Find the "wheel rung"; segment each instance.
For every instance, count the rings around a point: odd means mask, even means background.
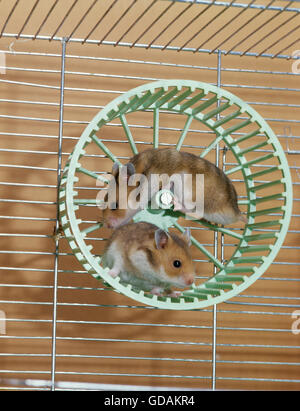
[[[257,234],[246,236],[243,238],[248,242],[259,240],[266,239],[270,239],[275,238],[277,237],[276,232],[273,232],[269,233]]]
[[[275,171],[278,171],[278,167],[276,166],[272,167],[270,167],[266,169],[256,173],[248,175],[246,178],[252,180],[254,180],[256,178],[266,174],[271,173]]]
[[[166,302],[167,301],[167,297],[163,296],[158,296],[157,299],[159,301]]]
[[[69,242],[74,241],[74,236],[68,226],[64,225],[63,226],[65,234],[65,237]],[[80,251],[79,248],[75,249],[77,248],[72,248],[72,253],[73,251],[73,250],[77,250],[77,252]]]
[[[195,300],[195,298],[189,296],[185,296],[183,294],[180,298],[184,300],[186,302],[194,302]]]
[[[140,97],[138,101],[134,103],[131,107],[131,111],[134,111],[138,109],[138,107],[139,107],[143,104],[144,104],[147,99],[151,96],[151,93],[148,89],[147,93],[146,93],[141,97]]]
[[[111,285],[105,281],[103,279],[102,281],[104,286],[108,288],[113,288],[112,285]]]
[[[226,267],[225,272],[229,274],[240,273],[252,273],[254,272],[254,268],[251,266],[241,266],[237,267],[231,266],[233,267]]]
[[[66,209],[65,204],[63,201],[61,204],[60,202],[60,207],[59,214],[61,221],[63,217],[66,216],[67,212],[67,207]]]
[[[212,110],[203,116],[203,121],[205,121],[220,113],[226,109],[230,106],[230,103],[228,102],[224,103],[226,104],[221,105],[215,109],[213,110]]]
[[[129,101],[129,103],[126,103],[124,102],[120,104],[118,112],[117,112],[119,116],[124,114],[126,112],[132,107],[136,105],[140,100],[140,97],[136,95],[136,96]]]
[[[129,103],[126,111],[134,111],[142,104],[144,96],[140,96],[138,95],[131,99],[131,101]]]
[[[67,181],[67,174],[65,170],[64,173],[62,175],[60,183],[61,186],[65,184]]]
[[[200,298],[201,299],[206,300],[208,299],[208,295],[204,293],[203,294],[200,290],[198,291],[194,290],[196,291],[183,291],[182,295],[185,296],[196,298]]]
[[[90,134],[89,136],[91,137],[93,136],[95,132],[99,131],[99,129],[109,121],[108,118],[102,118],[102,119],[98,121],[97,125],[97,129],[94,128]]]
[[[266,221],[257,223],[247,224],[247,227],[251,228],[249,229],[263,228],[277,225],[281,225],[282,224],[280,220],[274,220],[270,221]]]
[[[221,291],[219,290],[215,290],[209,289],[202,287],[200,288],[195,288],[193,292],[193,296],[196,293],[203,294],[201,295],[205,294],[210,296],[211,295],[217,295],[217,296],[221,295]],[[184,294],[186,293],[185,291]]]
[[[84,258],[83,254],[82,254],[80,249],[79,248],[76,250],[80,250],[78,252],[75,250],[73,250],[73,253],[81,263],[82,265],[87,264],[87,262],[86,258]]]
[[[155,103],[155,107],[158,108],[159,108],[164,104],[169,101],[172,97],[178,93],[178,89],[176,86],[175,88],[162,97]]]
[[[232,284],[222,283],[216,282],[212,282],[210,283],[206,283],[205,286],[206,287],[210,289],[217,289],[225,290],[225,289],[229,290],[233,288]]]
[[[61,187],[59,191],[59,196],[60,202],[64,201],[66,197],[66,190],[64,186],[63,190]]]
[[[101,228],[103,224],[102,223],[99,223],[95,224],[85,229],[81,230],[81,233],[86,234],[87,234]]]
[[[89,204],[96,205],[97,203],[97,199],[79,199],[77,198],[73,200],[74,204]]]
[[[143,108],[147,108],[151,105],[157,100],[161,97],[164,92],[164,88],[160,88],[156,93],[152,95],[152,94],[147,98],[143,104]]]
[[[259,210],[254,212],[250,212],[249,215],[250,216],[259,216],[274,213],[278,212],[282,212],[282,207],[275,207],[273,208],[266,209],[262,210]]]
[[[269,144],[268,141],[263,141],[263,142],[256,144],[252,146],[246,148],[242,150],[237,154],[239,155],[243,155],[247,153],[255,150],[265,146]]]
[[[179,303],[180,301],[180,296],[176,297],[174,296],[170,296],[169,298],[171,302],[175,302]],[[182,299],[184,298],[182,297],[181,297]]]
[[[239,249],[241,253],[255,252],[260,251],[269,251],[272,247],[272,245],[256,245],[254,246],[242,247]]]
[[[237,117],[240,113],[240,109],[218,120],[214,123],[214,127],[218,127],[231,120]],[[229,131],[228,134],[226,129],[222,135],[227,135],[231,133]]]
[[[269,159],[274,157],[273,153],[269,154],[267,154],[250,161],[244,164],[244,167],[246,164],[246,166],[258,163],[263,162]]]
[[[191,90],[190,88],[175,98],[170,102],[168,104],[168,109],[171,109],[178,104],[193,92]]]
[[[196,103],[204,97],[205,93],[203,90],[202,92],[201,92],[183,104],[181,106],[180,111],[183,111],[190,107]]]
[[[118,110],[113,109],[109,111],[106,116],[107,117],[107,121],[111,121],[116,115],[118,112]]]
[[[215,278],[217,281],[226,282],[226,281],[233,282],[241,282],[245,281],[245,277],[244,276],[234,275],[219,275],[215,276]],[[227,273],[227,270],[226,271]]]
[[[221,135],[224,137],[244,127],[245,127],[251,123],[251,119],[248,119],[244,121],[235,125],[230,127],[230,128],[225,130],[225,132]]]
[[[218,98],[216,94],[215,96],[207,100],[197,107],[196,106],[193,110],[192,108],[192,114],[195,115],[211,105],[216,102]]]
[[[91,274],[95,274],[97,272],[95,272],[87,261],[86,262],[82,261],[81,262],[82,266],[84,267],[87,272]]]
[[[274,157],[274,155],[273,154],[269,154],[265,155],[249,161],[243,164],[232,168],[224,172],[227,175],[240,170],[243,168],[245,168],[252,165],[252,164],[256,164],[262,162],[263,162]],[[240,156],[240,153],[239,154]]]
[[[92,269],[87,272],[95,278],[99,280],[100,279],[101,279],[100,275],[93,269]]]
[[[261,263],[263,262],[263,258],[260,256],[246,256],[248,257],[243,257],[233,258],[232,261],[235,264],[254,263]]]
[[[259,198],[254,199],[256,200],[251,200],[250,203],[253,204],[257,204],[263,202],[269,201],[280,198],[284,198],[285,197],[284,193],[279,193],[277,194],[276,194]]]
[[[244,141],[255,136],[260,133],[260,129],[257,129],[253,131],[248,133],[243,136],[239,138],[234,140],[231,144],[231,146],[233,146],[239,144],[239,143]]]
[[[201,153],[200,157],[203,158],[219,143],[222,139],[222,136],[220,135],[212,141],[205,150]]]
[[[273,186],[273,185],[282,184],[282,181],[280,180],[276,180],[274,181],[273,181],[256,186],[250,188],[250,192],[251,190],[252,192],[267,188]]]
[[[211,224],[207,222],[201,221],[201,224],[206,227],[208,227],[215,231],[220,232],[224,234],[226,234],[230,236],[238,239],[242,239],[243,237],[242,235],[237,232],[231,230],[223,227],[219,227],[215,225]]]
[[[224,234],[226,234],[232,237],[236,238],[240,240],[243,238],[242,234],[239,234],[239,233],[226,228],[220,227],[219,228],[215,230]]]

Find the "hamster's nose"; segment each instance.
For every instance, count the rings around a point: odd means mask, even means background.
[[[192,275],[188,275],[187,277],[186,275],[185,281],[186,285],[190,285],[193,284],[194,280],[194,276]]]
[[[116,228],[118,224],[118,220],[115,218],[109,218],[106,223],[107,227],[110,228]]]

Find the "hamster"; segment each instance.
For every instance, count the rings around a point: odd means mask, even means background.
[[[134,209],[129,202],[127,209],[118,208],[118,198],[119,186],[122,184],[128,184],[129,177],[136,173],[145,175],[149,179],[150,174],[167,174],[170,176],[174,174],[191,174],[193,178],[192,192],[195,193],[196,185],[194,176],[198,174],[204,174],[204,207],[203,214],[198,218],[202,218],[213,223],[225,225],[234,223],[240,221],[247,222],[246,217],[242,215],[237,203],[237,193],[230,179],[225,175],[223,171],[207,160],[188,152],[178,151],[174,148],[165,148],[161,149],[148,149],[132,157],[126,165],[125,179],[123,173],[122,182],[119,165],[115,162],[111,170],[116,182],[116,200],[115,208],[108,207],[102,210],[101,220],[108,228],[114,228],[129,221],[138,210]],[[174,211],[178,210],[185,213],[186,211],[182,204],[175,203]],[[127,199],[131,192],[135,187],[127,186]]]
[[[139,222],[137,223],[128,223],[117,228],[112,232],[112,236],[108,240],[104,254],[104,266],[109,267],[109,274],[113,277],[119,276],[123,281],[153,294],[161,295],[165,292],[171,296],[178,296],[181,292],[171,291],[171,287],[186,288],[191,286],[194,281],[195,271],[190,252],[189,241],[189,237],[186,233],[177,235],[163,231],[153,224],[145,222]]]

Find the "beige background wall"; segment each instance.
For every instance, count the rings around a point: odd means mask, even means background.
[[[49,380],[51,372],[54,258],[55,244],[52,237],[56,215],[56,183],[60,89],[61,45],[59,41],[27,40],[1,37],[0,49],[5,51],[7,72],[0,75],[0,190],[1,194],[0,281],[0,310],[6,314],[5,334],[0,334],[0,378],[41,379]],[[158,310],[145,306],[106,288],[86,273],[72,254],[66,240],[62,239],[59,246],[56,358],[56,381],[65,381],[201,388],[211,388],[212,335],[213,317],[212,308],[191,312]],[[299,389],[299,336],[292,333],[292,313],[299,308],[299,155],[287,153],[293,179],[294,201],[293,216],[286,240],[275,261],[261,278],[241,295],[217,307],[217,343],[216,388],[224,389]],[[62,158],[63,166],[84,129],[99,109],[121,93],[152,80],[172,78],[198,80],[215,84],[217,80],[217,55],[213,54],[102,45],[71,43],[67,44]],[[251,104],[267,120],[286,150],[299,151],[299,77],[291,74],[291,60],[222,55],[221,83],[223,87]],[[112,140],[108,145],[114,153],[125,160],[131,155],[121,127],[107,127],[105,138]],[[172,144],[182,125],[177,117],[165,116],[160,133],[161,143]],[[137,125],[150,126],[146,113],[142,120],[132,117],[130,121],[135,138],[144,143],[150,143],[152,130]],[[80,14],[93,2],[81,2],[56,34],[62,37],[73,30]],[[101,39],[130,2],[120,1],[120,9],[113,9],[109,19],[93,33],[92,39]],[[116,42],[144,6],[139,0],[126,19],[106,39]],[[195,148],[185,148],[199,154],[208,143],[209,134],[189,133],[185,143]],[[16,33],[34,2],[27,1],[25,9],[17,9],[13,19],[6,28],[6,33]],[[83,38],[98,20],[103,2],[99,2],[98,9],[88,17],[76,32],[75,38]],[[40,2],[39,8],[24,30],[24,34],[36,33],[48,2]],[[66,1],[49,20],[40,34],[46,35],[53,32],[70,1]],[[209,275],[213,266],[194,250],[200,276]],[[97,171],[109,170],[110,162],[99,157],[89,159]],[[123,40],[129,42],[138,37],[146,23],[142,21]],[[179,29],[176,24],[155,43],[166,44]],[[201,240],[213,251],[212,233],[200,232]],[[173,18],[184,5],[174,5],[160,25]],[[152,27],[139,42],[150,43],[159,27]],[[86,208],[86,219],[97,221],[97,209]],[[151,17],[157,16],[166,6],[164,1],[159,1]],[[234,182],[239,193],[243,195],[243,183],[237,175]],[[187,29],[175,43],[181,45],[190,37]],[[9,2],[3,1],[5,13],[0,15],[0,28],[9,9]],[[223,14],[224,24],[238,10],[233,9]],[[195,47],[203,42],[199,37],[188,46]],[[232,239],[225,252],[230,254],[235,243]],[[95,190],[84,189],[85,195],[93,197]],[[193,6],[185,17],[191,19],[195,11]],[[105,241],[97,241],[100,255]],[[107,238],[109,230],[101,230],[101,237]],[[147,146],[138,144],[140,151]],[[246,13],[238,23],[243,24]],[[247,41],[240,50],[247,49]],[[255,26],[248,25],[250,33]]]

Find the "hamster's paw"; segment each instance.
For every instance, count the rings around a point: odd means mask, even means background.
[[[159,296],[163,296],[163,288],[159,287],[153,287],[153,288],[150,292],[151,294]]]
[[[109,270],[108,274],[113,278],[116,278],[119,274],[120,272],[121,271],[115,268],[113,268]]]
[[[173,206],[173,211],[177,211],[184,212],[184,208],[182,204],[180,203],[176,197],[173,197],[173,199],[171,203],[174,207]]]
[[[179,297],[183,294],[179,291],[172,291],[167,295],[170,297]]]

